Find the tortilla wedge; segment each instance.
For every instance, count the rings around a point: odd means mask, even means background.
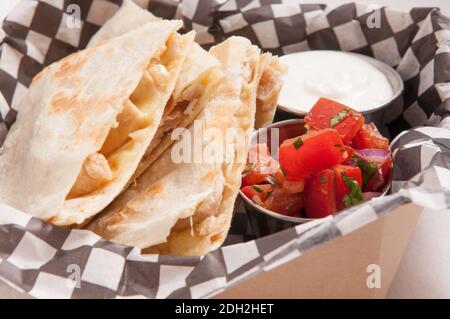
[[[257,129],[268,125],[272,123],[277,107],[278,98],[284,82],[283,80],[287,70],[286,66],[282,65],[277,56],[273,56],[269,53],[265,53],[261,55],[261,60],[260,62],[262,71],[257,90],[255,129]]]
[[[233,160],[223,162],[221,168],[224,180],[221,200],[215,213],[206,213],[197,212],[193,218],[192,226],[185,220],[180,220],[171,231],[166,243],[143,251],[151,254],[155,252],[172,255],[203,255],[221,246],[225,240],[230,227],[235,203],[241,184],[241,174],[245,167],[248,149],[250,144],[250,135],[255,125],[255,117],[258,112],[256,102],[257,92],[263,72],[266,70],[267,65],[261,57],[270,55],[266,54],[259,57],[259,49],[251,45],[247,39],[239,37],[231,37],[220,44],[211,48],[210,52],[218,58],[226,70],[231,70],[230,78],[239,78],[235,71],[237,65],[241,65],[242,75],[242,83],[239,90],[235,90],[235,99],[240,99],[239,107],[234,111],[228,106],[228,110],[233,114],[231,127],[246,133],[245,138],[235,141],[232,154]]]
[[[0,200],[37,217],[59,225],[79,224],[103,209],[121,192],[138,166],[160,123],[165,106],[173,91],[187,53],[193,42],[194,34],[180,35],[175,32],[182,26],[181,21],[159,21],[147,23],[138,29],[69,56],[49,66],[36,76],[23,102],[24,107],[31,107],[27,112],[19,112],[17,120],[6,139],[0,161]]]
[[[86,227],[105,238],[121,243],[146,248],[146,252],[156,252],[174,255],[202,255],[218,247],[222,244],[230,225],[234,202],[240,185],[240,175],[245,163],[250,131],[254,124],[257,86],[261,72],[258,68],[260,50],[244,38],[232,37],[210,51],[222,62],[220,69],[216,68],[209,75],[207,88],[201,98],[206,103],[195,123],[189,127],[189,131],[201,146],[203,151],[217,147],[223,148],[229,141],[225,140],[227,128],[243,129],[244,139],[231,144],[230,152],[214,161],[190,162],[175,163],[173,153],[183,145],[183,139],[168,149],[126,190]],[[220,132],[221,137],[201,138],[195,134],[195,125],[201,125],[203,131],[214,129]],[[226,163],[229,158],[234,162],[240,157],[241,162]]]
[[[187,127],[198,115],[201,112],[203,105],[197,101],[206,87],[208,76],[207,72],[221,63],[218,60],[194,42],[190,48],[176,83],[174,91],[165,107],[161,122],[150,145],[147,149],[138,167],[126,186],[129,186],[139,176],[168,148],[174,143],[170,137],[174,129]],[[130,0],[125,0],[121,7],[112,18],[108,20],[90,41],[88,46],[93,46],[104,41],[123,34],[138,27],[143,24],[153,21],[162,20],[156,17],[148,11],[143,9]]]

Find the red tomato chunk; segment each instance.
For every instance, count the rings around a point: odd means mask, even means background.
[[[267,198],[267,199],[262,206],[270,210],[284,215],[291,216],[299,217],[301,209],[304,207],[304,203],[302,194],[290,194],[286,192],[283,188],[275,186],[271,194]]]
[[[271,176],[275,175],[279,176],[280,167],[278,162],[270,156],[266,144],[258,144],[250,149],[248,158],[249,162],[246,167],[243,173],[242,185],[245,186],[260,184],[267,181]]]
[[[331,169],[326,169],[316,174],[307,179],[303,195],[304,195],[304,202],[306,213],[308,218],[320,218],[325,217],[336,212],[337,209],[336,204],[336,183],[335,172]]]
[[[247,197],[253,201],[262,203],[263,202],[267,199],[268,194],[273,191],[273,186],[269,184],[265,184],[263,185],[259,185],[245,186],[241,188],[241,190],[245,195]]]
[[[337,165],[334,169],[336,181],[336,198],[337,206],[339,210],[343,209],[349,206],[344,199],[347,194],[348,197],[347,201],[351,199],[351,203],[356,202],[360,199],[353,197],[358,197],[361,192],[362,182],[362,176],[360,168],[356,167],[341,165]],[[352,194],[348,179],[344,179],[346,177],[354,181],[358,184],[359,190],[355,190]]]
[[[389,142],[387,138],[383,137],[378,130],[374,123],[364,124],[355,137],[352,141],[353,147],[359,149],[382,149],[387,150],[389,146]]]
[[[354,138],[364,123],[364,117],[358,112],[346,106],[335,101],[324,98],[320,98],[305,117],[305,123],[313,130],[318,130],[328,128],[332,128],[338,131],[342,139],[344,144],[346,144]]]
[[[318,131],[313,131],[309,132],[304,135],[291,139],[285,140],[281,145],[279,149],[279,154],[280,164],[285,173],[287,180],[302,180],[306,178],[311,174],[319,172],[324,169],[332,167],[340,163],[348,157],[347,153],[343,145],[342,140],[337,132],[331,128]]]

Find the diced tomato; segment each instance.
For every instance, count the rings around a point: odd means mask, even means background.
[[[304,180],[296,181],[292,181],[286,180],[282,182],[282,186],[286,193],[293,194],[299,193],[303,192],[304,188],[305,182]]]
[[[249,152],[248,162],[243,173],[242,180],[242,185],[247,186],[260,184],[266,182],[270,182],[270,176],[280,176],[280,167],[278,162],[269,155],[268,149],[265,144],[258,144],[250,149]]]
[[[357,182],[360,188],[362,187],[362,176],[361,171],[359,167],[355,167],[342,165],[337,165],[339,166],[334,167],[335,176],[336,180],[336,200],[338,209],[342,209],[346,207],[343,199],[345,195],[349,194],[350,188],[344,180],[343,174]]]
[[[261,172],[261,167],[262,166],[257,163],[251,163],[249,164],[251,168],[248,172],[244,173],[245,174],[242,178],[242,186],[246,186],[258,184],[263,183],[270,174],[265,174]]]
[[[280,164],[286,175],[286,180],[303,180],[311,174],[319,172],[324,169],[332,167],[340,163],[348,157],[345,148],[344,150],[342,140],[337,131],[330,129],[323,129],[325,130],[312,131],[298,137],[286,140],[282,143],[279,149],[279,156]]]
[[[260,204],[266,200],[269,193],[273,191],[273,186],[269,184],[265,184],[263,185],[259,185],[245,186],[241,188],[241,190],[244,194],[247,197],[258,204]]]
[[[303,194],[306,213],[309,218],[320,218],[325,217],[336,212],[336,183],[335,174],[332,169],[326,169],[316,174],[315,174],[306,180],[305,187]]]
[[[301,210],[304,206],[304,203],[302,194],[290,194],[286,192],[283,188],[276,186],[267,198],[263,205],[263,207],[275,212],[285,215],[298,217]]]
[[[335,101],[324,98],[320,98],[305,117],[305,122],[311,129],[316,130],[328,128],[336,129],[342,138],[344,144],[346,144],[354,138],[365,122],[364,117],[358,112],[346,106]]]
[[[336,177],[337,193],[339,195],[344,195],[348,193],[349,192],[349,188],[344,182],[342,177],[342,173],[349,177],[356,181],[361,188],[362,184],[362,176],[361,171],[359,167],[348,166],[344,165],[338,165],[333,168],[335,172]]]
[[[358,149],[382,149],[387,150],[389,145],[388,139],[382,136],[373,122],[369,124],[364,124],[359,131],[352,141],[352,146]]]

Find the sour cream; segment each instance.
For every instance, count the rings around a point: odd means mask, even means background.
[[[286,55],[281,58],[282,62],[288,67],[288,73],[279,100],[279,105],[285,108],[291,109],[299,113],[307,113],[320,97],[324,97],[338,101],[358,111],[365,112],[380,106],[389,101],[394,95],[393,89],[385,74],[363,57],[354,54],[337,51],[329,51],[315,50]]]

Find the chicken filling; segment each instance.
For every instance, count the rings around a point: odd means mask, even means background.
[[[163,47],[158,55],[150,60],[139,84],[128,100],[125,102],[121,112],[117,117],[115,126],[111,128],[105,141],[99,151],[88,156],[85,160],[76,181],[73,186],[66,199],[70,199],[88,195],[100,189],[114,180],[116,168],[110,160],[113,154],[120,151],[122,147],[133,140],[133,133],[149,126],[153,117],[153,101],[157,100],[164,87],[166,87],[172,76],[175,60],[179,54],[176,43],[180,38],[179,34],[174,34],[168,39],[167,47]]]

